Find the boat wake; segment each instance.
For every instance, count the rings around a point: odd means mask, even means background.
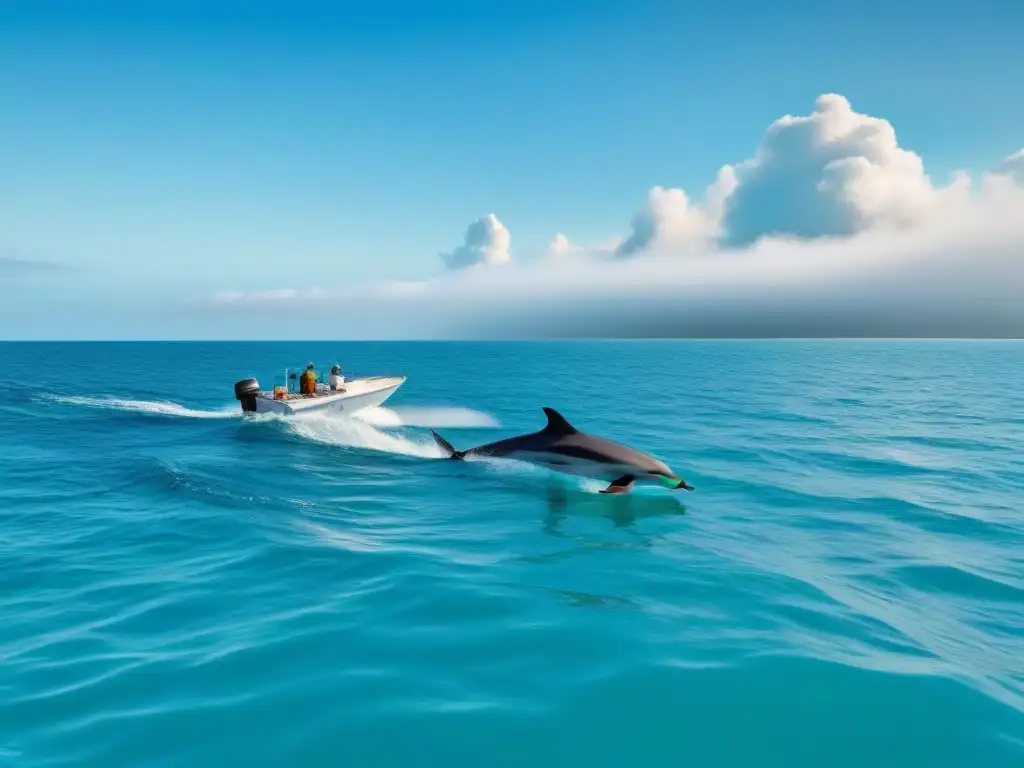
[[[242,415],[237,405],[214,410],[192,409],[171,401],[149,401],[101,397],[73,396],[52,396],[51,400],[56,403],[122,411],[188,418],[207,419],[219,419],[236,418]]]
[[[90,396],[50,396],[48,400],[59,404],[176,418],[193,419],[242,419],[279,424],[292,435],[323,444],[424,458],[441,458],[441,454],[430,435],[415,435],[405,432],[405,428],[490,428],[499,426],[499,422],[486,413],[467,408],[440,406],[403,406],[392,408],[372,407],[351,415],[315,413],[285,416],[276,414],[243,414],[237,405],[210,410],[192,408],[170,401],[152,401]]]
[[[442,454],[429,435],[415,437],[407,433],[386,431],[358,418],[342,418],[316,414],[294,417],[273,416],[269,419],[282,423],[289,432],[304,439],[323,444],[346,448],[365,449],[379,452],[425,458],[441,458]]]
[[[312,414],[289,417],[277,417],[293,434],[320,443],[425,458],[444,458],[431,436],[427,434],[414,435],[403,430],[410,427],[437,428],[492,428],[500,425],[490,414],[466,408],[418,406],[406,406],[387,408],[378,406],[360,411],[349,418],[326,414]]]
[[[345,422],[356,420],[372,426],[384,428],[413,427],[446,428],[491,428],[499,426],[499,422],[486,413],[467,408],[422,406],[403,406],[392,408],[377,406],[355,413],[351,417],[328,414],[317,416],[313,414],[292,416],[285,418],[320,418],[332,421]],[[211,410],[191,408],[171,401],[151,401],[106,397],[84,396],[46,396],[49,401],[62,404],[186,418],[215,419],[240,418],[244,416],[237,404]],[[263,415],[248,414],[249,418],[261,419]]]

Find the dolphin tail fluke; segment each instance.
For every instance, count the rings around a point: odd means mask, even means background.
[[[453,459],[462,459],[465,455],[465,451],[458,451],[446,440],[433,430],[430,431],[435,441],[444,454],[446,458]]]
[[[627,475],[613,481],[608,487],[599,492],[605,494],[622,494],[626,493],[632,489],[634,482],[634,476]]]

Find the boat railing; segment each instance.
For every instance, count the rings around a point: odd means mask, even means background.
[[[286,368],[284,372],[284,390],[286,394],[300,394],[299,379],[305,368]],[[394,374],[378,373],[369,373],[342,371],[345,381],[347,382],[360,379],[385,378]],[[329,370],[326,372],[321,371],[317,373],[317,383],[326,385],[328,382]]]

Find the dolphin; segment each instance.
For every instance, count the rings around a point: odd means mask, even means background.
[[[468,456],[478,456],[513,459],[540,465],[562,473],[609,481],[609,486],[600,493],[627,493],[636,483],[661,485],[670,489],[694,489],[661,461],[649,455],[623,445],[579,431],[554,409],[543,407],[548,423],[539,431],[484,444],[464,451],[458,451],[435,431],[431,432],[437,444],[449,459],[463,459]]]

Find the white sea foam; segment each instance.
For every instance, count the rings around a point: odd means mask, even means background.
[[[458,428],[492,428],[500,425],[490,414],[471,409],[458,407],[402,406],[394,408],[375,407],[366,409],[355,414],[354,418],[368,425],[387,428],[403,427]],[[104,397],[82,396],[52,396],[52,401],[64,404],[192,418],[235,418],[243,415],[239,407],[235,404],[212,410],[190,408],[171,401],[151,401]],[[348,417],[328,416],[317,417],[341,422],[352,421]]]
[[[355,414],[355,418],[368,424],[380,427],[417,427],[440,428],[444,427],[491,428],[499,426],[499,422],[489,414],[467,408],[418,406],[400,406],[391,408],[379,407],[365,409]]]
[[[442,454],[430,436],[424,435],[418,439],[399,433],[390,433],[358,419],[323,415],[311,414],[281,418],[287,429],[298,436],[320,443],[341,446],[368,449],[381,452],[428,458],[440,458]]]
[[[54,396],[53,401],[65,404],[89,407],[190,418],[207,419],[222,419],[242,416],[240,409],[236,405],[213,410],[192,409],[171,401],[148,401],[102,397],[72,396]]]
[[[371,407],[350,417],[337,414],[305,414],[289,416],[274,414],[250,414],[249,419],[280,423],[293,434],[319,443],[427,458],[439,458],[443,455],[429,435],[412,436],[387,430],[405,427],[495,427],[499,423],[489,414],[467,408],[419,406],[404,406],[396,408]],[[151,401],[89,396],[53,396],[52,401],[68,405],[186,418],[207,419],[241,418],[243,414],[237,405],[214,410],[193,409],[171,401]]]

